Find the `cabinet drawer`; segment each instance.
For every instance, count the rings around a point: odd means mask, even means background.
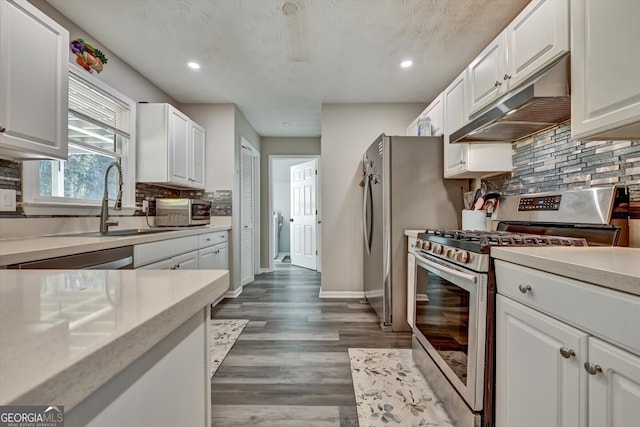
[[[153,262],[173,257],[177,255],[196,250],[198,247],[198,236],[183,237],[148,243],[138,245],[134,246],[134,268]]]
[[[640,311],[640,297],[548,273],[495,259],[496,286],[499,293],[566,322],[574,326],[640,354],[640,330],[635,327]]]
[[[228,231],[217,231],[219,232],[214,232],[202,234],[198,236],[199,238],[199,248],[202,248],[226,242],[228,241]]]

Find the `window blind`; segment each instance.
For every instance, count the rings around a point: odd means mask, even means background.
[[[110,130],[122,136],[129,138],[131,129],[130,116],[130,110],[129,106],[110,95],[93,86],[88,84],[78,76],[70,72],[69,79],[69,109],[70,113],[95,124]]]

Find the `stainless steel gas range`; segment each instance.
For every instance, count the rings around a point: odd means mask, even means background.
[[[628,195],[624,186],[504,197],[500,199],[498,231],[427,230],[419,234],[410,254],[415,257],[415,291],[415,309],[413,349],[414,360],[442,402],[457,427],[493,426],[494,373],[495,285],[490,249],[495,246],[569,246],[612,245],[625,241],[622,221],[615,224],[615,216],[624,217],[624,207],[628,202]]]

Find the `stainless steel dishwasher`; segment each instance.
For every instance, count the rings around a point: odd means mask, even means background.
[[[124,269],[133,269],[133,246],[126,246],[115,248],[89,252],[35,261],[9,265],[7,269],[64,269],[68,270],[85,269],[103,269],[107,270]]]

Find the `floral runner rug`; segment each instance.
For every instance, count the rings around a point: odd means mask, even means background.
[[[218,319],[210,320],[209,337],[211,378],[217,370],[247,324],[250,320]]]
[[[451,427],[453,424],[429,385],[419,371],[412,358],[411,349],[381,349],[349,348],[349,355],[359,423],[359,427],[372,427],[397,425],[403,427],[418,426]]]

